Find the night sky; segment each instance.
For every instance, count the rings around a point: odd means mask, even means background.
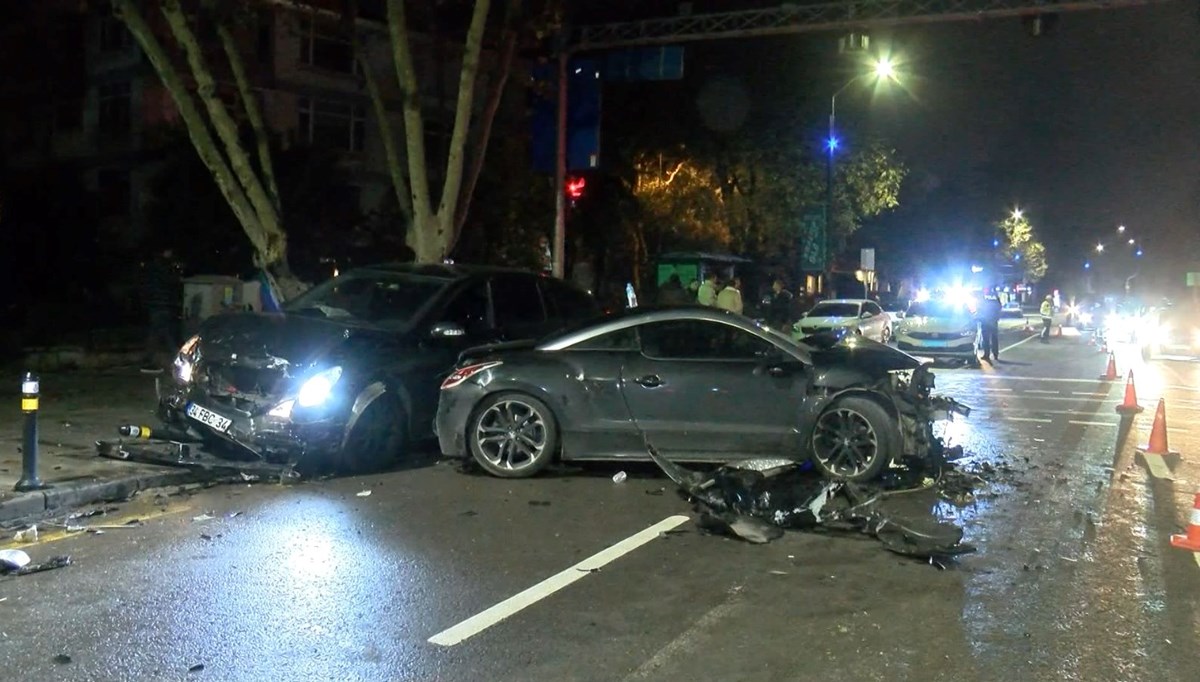
[[[1089,255],[1096,264],[1095,243],[1104,239],[1111,260],[1118,223],[1127,224],[1131,236],[1146,239],[1146,257],[1179,283],[1186,268],[1200,259],[1200,10],[1194,0],[1178,0],[1167,5],[1063,14],[1048,33],[1033,38],[1018,19],[924,25],[871,33],[873,48],[886,50],[903,63],[904,89],[871,94],[869,87],[852,88],[838,99],[838,121],[851,145],[855,136],[876,134],[893,144],[912,171],[901,198],[902,208],[866,227],[862,242],[899,255],[899,246],[958,247],[965,253],[991,243],[992,225],[1016,205],[1022,206],[1047,244],[1051,269],[1047,283],[1071,286]],[[837,34],[804,34],[784,37],[688,45],[687,66],[692,84],[718,78],[739,82],[746,88],[751,108],[744,127],[784,114],[811,124],[795,143],[819,145],[828,114],[828,96],[855,72],[852,58],[837,55]],[[693,12],[735,9],[756,3],[696,3]],[[670,15],[674,3],[637,3],[644,12]]]

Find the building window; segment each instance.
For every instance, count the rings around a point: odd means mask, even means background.
[[[110,9],[100,20],[99,48],[101,53],[112,53],[128,51],[132,44],[132,36],[127,28],[121,20],[112,15]]]
[[[360,106],[333,101],[302,97],[299,101],[299,133],[302,140],[314,145],[360,153],[364,149],[365,121],[364,109]]]
[[[82,126],[84,104],[82,100],[76,99],[57,101],[53,109],[53,129],[57,132],[71,132],[80,130]]]
[[[310,20],[302,20],[300,26],[301,39],[300,44],[300,60],[303,64],[322,69],[344,73],[359,73],[350,41],[340,36],[335,29]]]
[[[129,134],[131,125],[131,93],[129,82],[115,83],[98,86],[98,128],[101,133],[105,134],[125,136]]]
[[[124,169],[102,169],[97,172],[97,191],[101,218],[126,216],[130,214],[131,202],[131,187],[129,171]]]

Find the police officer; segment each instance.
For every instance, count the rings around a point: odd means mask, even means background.
[[[994,288],[985,295],[980,307],[979,314],[982,350],[983,354],[982,359],[989,362],[998,361],[999,352],[998,337],[998,328],[1002,305]]]
[[[1053,309],[1052,296],[1048,294],[1045,297],[1040,307],[1040,314],[1043,327],[1040,337],[1041,343],[1049,343],[1052,321]]]

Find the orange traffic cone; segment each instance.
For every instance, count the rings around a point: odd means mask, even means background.
[[[1195,495],[1193,507],[1185,535],[1176,534],[1171,536],[1170,540],[1172,546],[1183,549],[1194,551],[1200,551],[1200,492]]]
[[[1168,444],[1165,411],[1165,400],[1160,397],[1148,444],[1138,449],[1142,454],[1169,455],[1177,455],[1178,453],[1170,450]]]
[[[1123,415],[1130,415],[1142,412],[1144,408],[1139,405],[1137,400],[1133,372],[1129,370],[1126,383],[1123,403],[1115,407],[1115,411]]]
[[[1062,337],[1063,333],[1063,329],[1062,325],[1058,325],[1055,327],[1055,331],[1054,336],[1057,337]]]
[[[1114,381],[1118,379],[1114,353],[1109,352],[1107,368],[1105,374],[1100,376],[1099,379],[1105,381]]]

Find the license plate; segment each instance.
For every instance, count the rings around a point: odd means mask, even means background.
[[[220,432],[226,432],[233,420],[193,403],[189,403],[186,408],[186,412],[189,417]]]
[[[939,348],[947,346],[948,342],[944,340],[927,340],[925,343],[926,347]]]

